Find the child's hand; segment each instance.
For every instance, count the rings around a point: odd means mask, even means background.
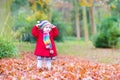
[[[41,24],[40,25],[41,21],[37,21],[36,27],[39,28],[40,28]]]
[[[53,54],[55,52],[52,50],[50,50],[50,54]]]
[[[40,24],[36,24],[36,28],[37,26],[39,29]]]
[[[56,26],[52,24],[51,27],[51,28],[55,28]]]

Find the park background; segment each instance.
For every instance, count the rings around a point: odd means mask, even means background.
[[[89,60],[93,62],[103,63],[108,64],[118,64],[119,66],[120,58],[120,5],[120,0],[0,0],[0,58],[4,60],[4,59],[8,58],[12,59],[11,57],[21,58],[22,55],[27,54],[33,55],[34,50],[35,46],[35,38],[31,35],[31,31],[32,27],[36,24],[38,20],[48,20],[55,25],[56,25],[59,30],[59,35],[55,40],[58,53],[61,56],[66,56],[70,57],[70,56],[83,59]]]

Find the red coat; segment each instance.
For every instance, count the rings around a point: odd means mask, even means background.
[[[37,39],[36,42],[36,47],[34,53],[36,56],[41,56],[52,57],[57,56],[56,45],[55,47],[54,39],[57,35],[58,37],[58,31],[57,27],[53,28],[52,29],[50,32],[50,38],[52,45],[52,50],[55,52],[52,54],[50,54],[50,50],[48,48],[47,50],[43,41],[43,31],[38,29],[35,25],[32,29],[32,35]]]

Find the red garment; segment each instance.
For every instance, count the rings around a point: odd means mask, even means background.
[[[38,29],[37,26],[35,26],[32,28],[32,32],[31,32],[33,36],[37,39],[36,42],[36,47],[34,53],[36,56],[42,56],[49,57],[53,57],[57,56],[56,45],[55,47],[54,39],[57,35],[58,37],[58,31],[57,27],[53,28],[52,29],[49,34],[50,34],[50,38],[52,45],[52,50],[55,52],[52,54],[50,54],[50,50],[48,49],[46,49],[46,47],[43,41],[43,31]]]

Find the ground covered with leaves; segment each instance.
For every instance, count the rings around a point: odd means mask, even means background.
[[[10,58],[6,59],[1,59],[0,62],[0,80],[120,80],[120,64],[110,64],[98,63],[75,57],[65,56],[58,56],[58,58],[52,62],[52,66],[53,66],[52,70],[41,70],[43,71],[37,70],[36,66],[37,62],[35,57],[32,52],[24,52],[21,58],[13,59]]]

